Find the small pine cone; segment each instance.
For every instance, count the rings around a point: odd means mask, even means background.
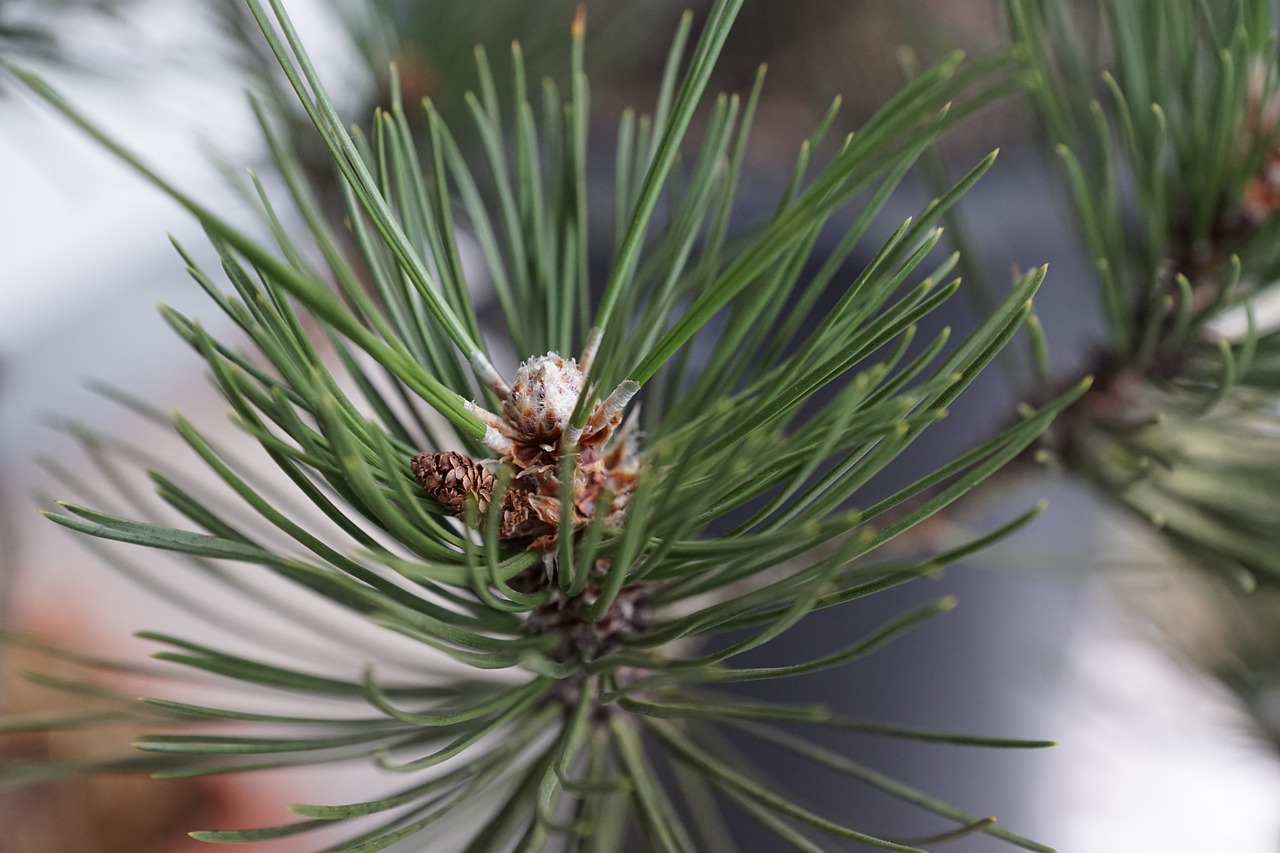
[[[495,478],[491,472],[471,459],[456,452],[451,451],[444,453],[424,453],[413,457],[410,464],[412,472],[425,491],[438,501],[452,514],[460,515],[464,512],[466,497],[474,495],[482,512],[486,509],[492,495]]]

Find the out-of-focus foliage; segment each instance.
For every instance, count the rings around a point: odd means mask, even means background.
[[[1160,528],[1193,563],[1249,587],[1280,581],[1280,441],[1280,386],[1274,364],[1280,344],[1280,323],[1259,324],[1253,301],[1277,281],[1280,238],[1280,175],[1276,163],[1280,137],[1280,64],[1275,49],[1274,5],[1264,0],[1234,0],[1214,4],[1113,0],[1070,4],[1009,0],[1009,15],[1030,74],[1046,134],[1061,156],[1085,245],[1097,272],[1096,284],[1110,337],[1094,368],[1099,383],[1056,429],[1066,463],[1100,486],[1100,491]]]

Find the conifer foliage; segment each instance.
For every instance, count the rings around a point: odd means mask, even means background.
[[[0,770],[0,785],[15,786],[77,773],[136,770],[177,778],[342,762],[380,769],[390,793],[338,804],[296,804],[277,826],[194,831],[207,842],[253,842],[311,833],[325,850],[425,849],[443,826],[468,850],[732,850],[721,813],[747,818],[801,851],[847,841],[901,852],[975,832],[1036,852],[1051,849],[829,750],[802,734],[810,725],[950,744],[1027,748],[1047,743],[913,729],[852,718],[824,706],[748,701],[727,686],[836,670],[955,606],[943,597],[789,665],[749,666],[742,656],[802,624],[808,615],[913,582],[1027,524],[1038,506],[974,540],[916,558],[885,547],[1036,447],[1161,529],[1192,563],[1251,587],[1280,576],[1275,423],[1280,335],[1258,325],[1249,300],[1277,278],[1280,118],[1271,4],[1258,0],[1225,3],[1007,0],[1015,50],[973,60],[954,55],[914,77],[851,137],[828,140],[838,103],[803,144],[769,217],[745,231],[733,217],[764,72],[748,92],[708,98],[705,91],[742,0],[716,0],[696,33],[689,14],[678,23],[652,115],[622,114],[611,151],[612,201],[587,190],[606,159],[593,148],[584,15],[567,27],[567,85],[531,88],[516,44],[511,81],[497,81],[482,52],[464,145],[432,103],[404,103],[393,72],[390,101],[362,131],[346,128],[281,0],[245,0],[297,102],[253,101],[282,192],[252,179],[264,240],[191,196],[98,127],[35,74],[11,68],[16,78],[197,218],[221,261],[215,271],[176,245],[190,278],[239,331],[226,340],[169,307],[162,316],[200,358],[254,459],[221,445],[210,429],[114,390],[109,394],[190,448],[187,466],[152,464],[142,443],[85,434],[86,450],[117,489],[101,494],[63,472],[76,497],[47,511],[53,522],[100,540],[103,556],[203,622],[198,637],[151,633],[161,677],[143,702],[96,687],[112,718],[137,724],[136,755],[71,762],[9,761]],[[881,228],[887,201],[945,132],[997,98],[1030,88],[1048,136],[1061,153],[1110,333],[1090,378],[1054,381],[1031,305],[1046,270],[1022,273],[964,339],[918,331],[962,287],[938,226],[993,162],[993,153],[908,220]],[[1004,429],[911,485],[869,501],[877,476],[944,416],[952,402],[1025,330],[1048,389]],[[914,843],[817,813],[763,782],[732,744],[754,737],[936,814],[938,837]],[[317,188],[282,113],[301,109],[332,163],[330,185]],[[5,717],[0,732],[98,725],[97,714]],[[192,674],[225,685],[226,702],[195,702],[180,690]],[[225,587],[234,605],[184,596],[182,573]],[[300,656],[281,634],[321,647],[340,641],[346,655]],[[479,282],[492,287],[496,320],[476,310]],[[163,573],[135,561],[139,547],[161,552]],[[611,250],[603,273],[590,260],[601,242]],[[461,234],[480,248],[478,264],[464,259]],[[51,688],[85,692],[86,684],[48,680]],[[337,218],[318,198],[341,200]]]

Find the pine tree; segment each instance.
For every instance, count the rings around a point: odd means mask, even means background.
[[[734,218],[749,131],[764,84],[708,101],[704,94],[742,0],[716,0],[696,37],[689,14],[678,23],[653,115],[623,114],[616,135],[612,203],[587,193],[594,154],[581,12],[568,39],[568,86],[532,94],[517,44],[509,83],[499,84],[483,53],[467,130],[457,130],[433,103],[409,104],[393,71],[388,104],[362,132],[346,129],[281,0],[246,0],[295,101],[260,94],[253,102],[285,196],[250,185],[270,246],[172,183],[27,70],[16,78],[196,217],[222,261],[215,272],[174,244],[192,279],[237,326],[247,346],[216,338],[199,322],[166,307],[163,318],[199,356],[256,458],[220,446],[205,427],[114,390],[120,404],[180,437],[221,486],[215,494],[183,467],[139,471],[145,445],[97,436],[121,496],[87,495],[46,512],[54,522],[92,537],[161,551],[173,559],[163,581],[104,545],[114,564],[257,653],[152,632],[165,672],[207,674],[235,686],[224,707],[157,695],[142,701],[95,687],[109,711],[7,718],[7,732],[135,721],[139,754],[77,762],[7,762],[0,783],[11,787],[71,774],[133,770],[173,779],[333,762],[372,764],[405,783],[385,798],[292,806],[296,818],[271,827],[193,832],[208,842],[254,842],[318,831],[327,850],[427,849],[438,825],[463,827],[465,850],[618,850],[632,837],[649,850],[731,850],[719,812],[740,812],[799,850],[845,841],[901,852],[976,832],[1034,851],[1051,849],[868,768],[793,731],[808,725],[942,743],[1034,749],[1047,742],[918,730],[852,718],[824,706],[748,701],[731,686],[835,670],[955,606],[946,596],[850,637],[847,646],[784,666],[743,666],[740,657],[804,623],[805,616],[920,580],[1025,526],[1042,505],[939,554],[892,547],[1002,471],[1052,459],[1163,533],[1189,564],[1246,589],[1267,588],[1277,574],[1276,367],[1280,338],[1256,322],[1250,299],[1275,278],[1277,109],[1273,11],[1264,1],[1063,3],[1007,0],[1014,49],[971,60],[955,55],[921,72],[850,137],[830,140],[835,106],[798,151],[791,178],[765,222],[744,230]],[[1073,197],[1107,319],[1108,341],[1086,377],[1054,377],[1033,303],[1047,270],[1019,273],[963,340],[917,331],[963,287],[955,273],[975,260],[946,252],[941,228],[996,157],[988,156],[877,245],[870,236],[905,178],[931,162],[945,133],[1013,91],[1030,91]],[[903,841],[819,815],[762,782],[731,744],[756,738],[941,816],[952,828],[932,839]],[[1000,356],[1032,364],[1037,392],[996,434],[916,482],[871,502],[862,496]],[[247,624],[235,610],[182,596],[179,571],[212,578],[270,608],[272,625]],[[317,642],[339,636],[363,668],[295,658],[272,639],[282,625]],[[300,116],[326,153],[329,172],[303,167]],[[478,313],[473,277],[492,282],[497,320]],[[458,248],[463,232],[479,243],[484,270],[466,269]],[[873,259],[851,278],[841,278],[855,249]],[[592,266],[591,247],[609,244],[607,270]],[[141,498],[136,476],[145,475],[160,504]],[[253,699],[285,694],[293,707]]]

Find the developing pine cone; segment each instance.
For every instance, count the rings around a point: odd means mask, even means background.
[[[445,453],[425,453],[414,456],[411,461],[411,470],[417,480],[426,492],[441,503],[451,514],[461,515],[464,511],[467,496],[475,496],[481,513],[486,509],[491,498],[495,479],[491,472],[471,459],[457,452],[450,451]]]
[[[490,415],[489,423],[512,444],[500,455],[520,470],[557,465],[561,441],[568,433],[571,416],[584,389],[586,378],[577,360],[549,352],[545,355],[528,358],[517,369],[506,398],[502,402],[500,417]],[[622,421],[623,408],[634,392],[595,403],[589,418],[572,440],[579,447],[604,447]]]
[[[509,398],[502,403],[502,414],[518,436],[529,442],[557,441],[568,424],[583,388],[584,376],[575,359],[566,359],[553,352],[544,355],[528,359],[519,366],[512,383]]]
[[[505,540],[524,540],[530,550],[546,551],[555,548],[561,519],[560,456],[562,442],[586,380],[577,361],[552,352],[528,359],[519,366],[501,407],[501,416],[478,409],[487,425],[498,432],[508,445],[499,451],[495,461],[512,465],[516,475],[500,501],[499,537]],[[607,494],[609,503],[604,513],[609,523],[619,524],[634,488],[636,473],[635,434],[620,434],[609,444],[622,420],[622,412],[630,393],[596,403],[582,430],[573,438],[577,452],[569,526],[576,532],[588,525],[599,503]],[[462,516],[468,495],[474,495],[483,513],[492,501],[495,478],[491,471],[460,453],[417,454],[411,461],[413,474],[426,491],[455,516]]]

